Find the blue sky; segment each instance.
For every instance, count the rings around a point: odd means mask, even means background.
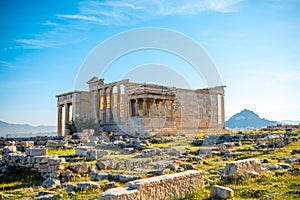
[[[210,0],[196,0],[174,1],[156,0],[150,1],[112,0],[102,1],[20,0],[0,1],[0,89],[1,93],[0,108],[0,119],[8,122],[51,125],[56,125],[56,102],[55,95],[74,89],[74,85],[77,75],[84,60],[95,47],[108,38],[121,32],[137,28],[154,27],[171,29],[186,35],[196,41],[207,53],[215,64],[226,87],[226,116],[230,116],[245,108],[251,109],[262,117],[279,121],[287,119],[300,120],[300,10],[300,1],[294,0]],[[114,81],[127,75],[117,75],[120,71],[120,66],[126,66],[128,71],[151,62],[158,63],[174,68],[179,73],[183,74],[193,88],[205,87],[202,82],[194,78],[192,73],[189,73],[189,66],[173,55],[158,51],[145,50],[141,52],[135,52],[121,58],[112,65],[104,76],[107,81]]]

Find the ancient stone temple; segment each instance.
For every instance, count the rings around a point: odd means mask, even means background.
[[[159,85],[131,82],[127,79],[111,83],[105,83],[103,79],[99,79],[94,77],[86,83],[89,85],[89,91],[75,91],[57,95],[58,117],[58,135],[63,136],[63,123],[68,124],[71,119],[82,118],[87,118],[92,119],[102,124],[104,131],[111,131],[116,134],[124,134],[124,133],[136,135],[150,133],[175,133],[177,132],[184,133],[194,132],[199,130],[216,129],[220,130],[225,128],[224,103],[224,90],[225,86],[218,86],[211,88],[193,90]]]

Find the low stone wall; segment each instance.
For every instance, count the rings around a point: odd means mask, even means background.
[[[68,141],[62,140],[47,140],[46,145],[47,148],[64,148],[68,147]]]
[[[4,162],[7,166],[28,168],[29,170],[36,171],[40,172],[43,177],[45,178],[50,177],[55,178],[59,177],[61,172],[65,169],[64,165],[65,163],[65,159],[63,158],[58,158],[57,156],[53,156],[47,155],[47,149],[45,148],[27,148],[26,150],[26,154],[20,153],[21,152],[16,152],[16,150],[15,146],[9,146],[11,147],[6,147],[2,156],[2,158]]]
[[[133,200],[146,200],[163,200],[178,197],[183,198],[189,193],[194,192],[200,187],[198,186],[204,185],[205,177],[205,172],[202,170],[189,170],[184,172],[173,174],[171,174],[132,181],[127,183],[127,187],[121,187],[108,190],[101,195],[99,199],[108,200],[116,200],[120,199]]]
[[[93,146],[79,146],[75,148],[75,155],[79,156],[83,156],[87,158],[87,160],[96,160],[102,158],[103,156],[108,155],[108,152],[104,150],[95,149],[95,147]]]
[[[10,145],[6,143],[9,142],[13,141],[17,143],[18,144],[23,142],[24,141],[33,141],[35,145],[45,145],[48,139],[49,140],[62,140],[62,137],[54,136],[38,136],[34,137],[20,137],[8,138],[0,137],[0,147],[8,146]]]
[[[212,146],[228,142],[243,142],[256,140],[259,141],[263,141],[272,146],[277,147],[281,147],[295,140],[296,142],[299,138],[299,134],[295,133],[296,134],[288,134],[290,133],[282,134],[269,134],[259,133],[257,134],[251,133],[247,134],[208,134],[204,136],[203,145],[204,146]],[[276,141],[276,143],[273,142]]]
[[[138,161],[128,160],[126,159],[117,161],[113,159],[106,159],[104,160],[99,160],[96,165],[97,165],[98,168],[102,170],[111,169],[117,170],[132,169],[132,170],[136,168],[149,168],[152,161],[151,159],[147,160],[136,160]]]

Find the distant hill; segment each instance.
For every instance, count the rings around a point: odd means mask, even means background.
[[[226,121],[226,126],[227,128],[236,129],[241,129],[258,128],[262,128],[271,125],[275,125],[279,123],[275,121],[266,120],[268,119],[261,118],[256,114],[252,111],[245,109],[240,112],[230,117],[228,121]]]
[[[281,123],[281,124],[286,125],[296,125],[300,124],[300,121],[287,120],[283,120]]]
[[[42,126],[44,125],[38,126],[33,126],[26,124],[12,124],[2,121],[0,121],[0,137],[5,137],[6,135],[10,135],[13,137],[25,137],[45,135],[56,135],[56,126]]]

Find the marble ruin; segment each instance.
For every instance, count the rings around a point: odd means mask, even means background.
[[[94,77],[86,83],[89,85],[89,91],[73,91],[57,95],[58,117],[58,136],[62,136],[65,131],[63,129],[63,124],[68,124],[71,119],[82,118],[88,118],[103,123],[103,131],[119,134],[129,134],[136,135],[149,133],[153,132],[158,133],[174,133],[179,132],[189,133],[189,131],[204,130],[210,129],[219,130],[225,129],[224,102],[224,86],[218,86],[211,88],[200,89],[194,90],[150,84],[133,83],[126,79],[117,82],[109,83],[104,83],[104,79],[100,79]]]

